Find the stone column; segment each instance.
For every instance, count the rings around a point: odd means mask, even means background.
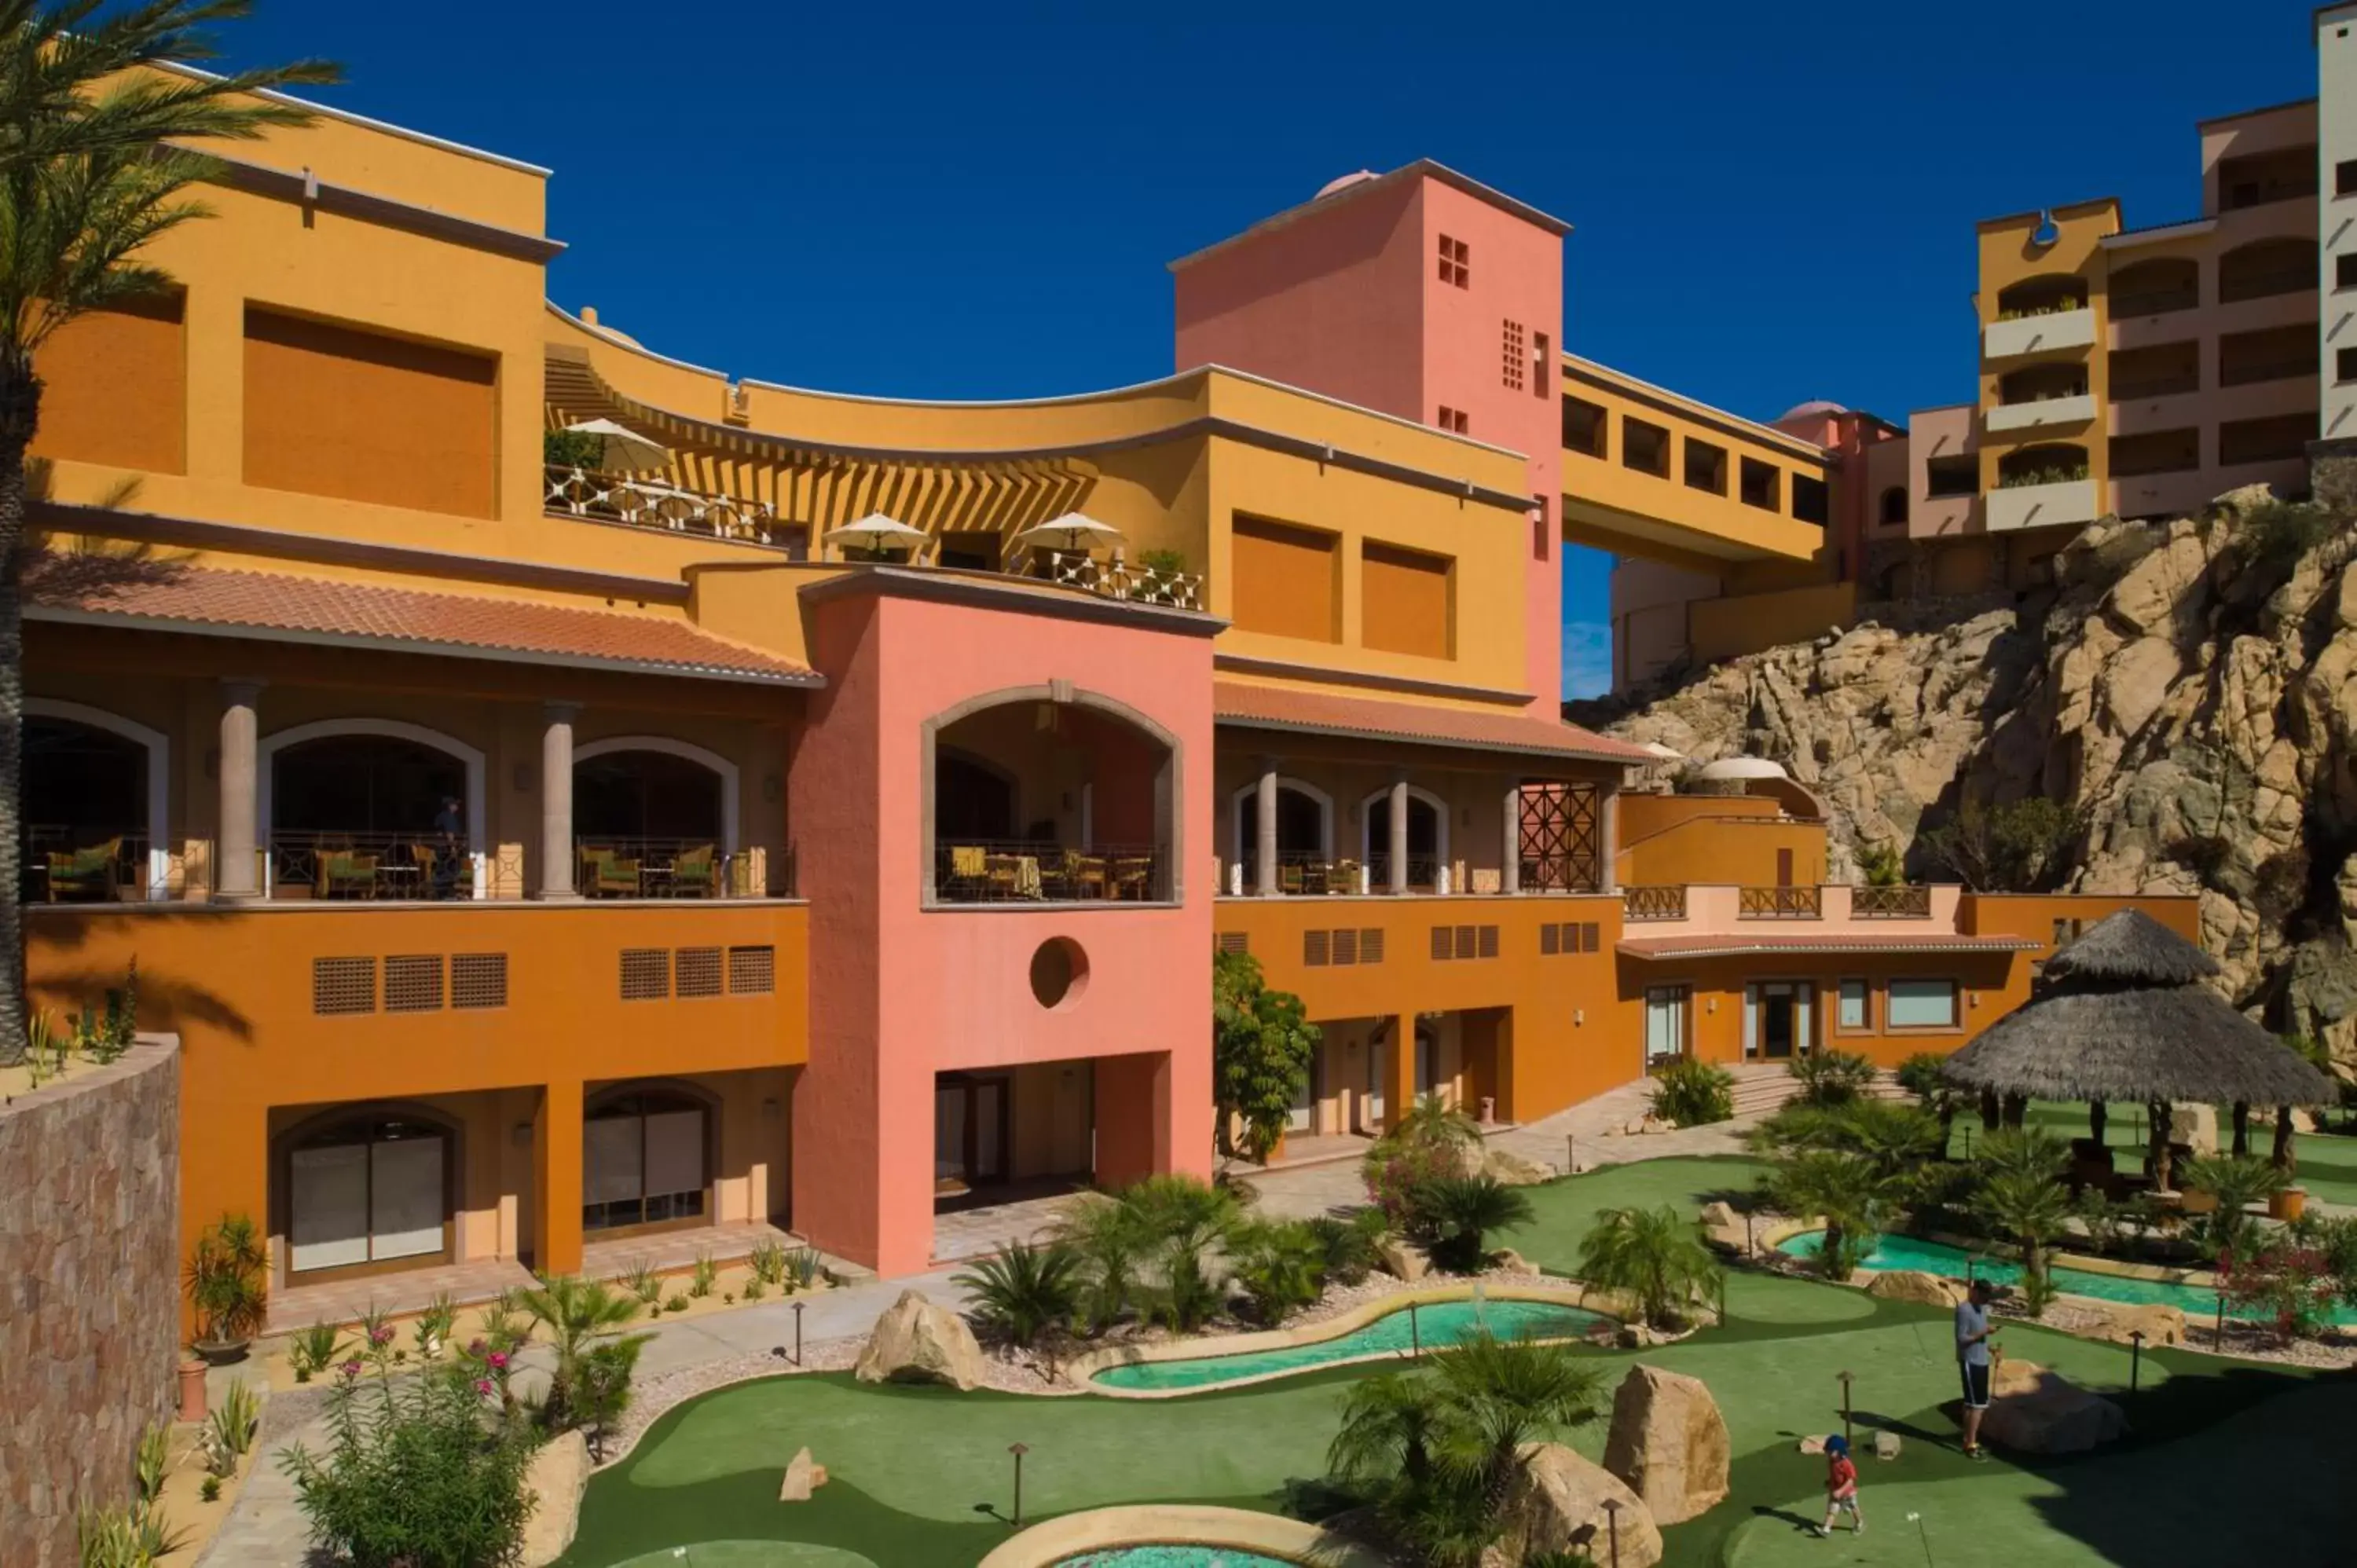
[[[1602,788],[1599,808],[1597,891],[1609,896],[1620,891],[1617,870],[1617,854],[1619,848],[1620,790],[1609,785]]]
[[[1394,895],[1406,893],[1409,885],[1408,864],[1408,830],[1409,791],[1405,778],[1397,778],[1390,789],[1387,854],[1389,858],[1389,891]]]
[[[1516,783],[1508,786],[1502,796],[1501,863],[1500,884],[1502,892],[1511,895],[1520,892],[1521,808],[1522,786]]]
[[[575,881],[576,854],[573,816],[574,722],[581,709],[576,703],[551,702],[544,703],[542,761],[542,859],[538,897],[544,900],[565,900],[579,897]]]
[[[257,861],[258,735],[257,703],[264,682],[248,679],[230,679],[221,682],[222,705],[220,722],[218,780],[218,854],[213,874],[214,896],[222,900],[251,900],[262,896]]]
[[[1278,770],[1275,759],[1264,759],[1256,793],[1256,831],[1254,849],[1255,868],[1255,893],[1265,897],[1279,892],[1277,814],[1278,809]]]

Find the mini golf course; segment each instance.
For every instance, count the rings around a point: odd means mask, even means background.
[[[2147,1351],[2131,1399],[2128,1350],[2014,1324],[2002,1330],[2005,1350],[2122,1400],[2136,1430],[2128,1441],[2094,1455],[1972,1465],[1953,1449],[1954,1369],[1946,1315],[1802,1279],[1738,1272],[1727,1283],[1728,1326],[1681,1344],[1638,1352],[1592,1350],[1612,1383],[1639,1359],[1705,1380],[1718,1401],[1733,1438],[1732,1496],[1703,1518],[1666,1530],[1667,1563],[1689,1568],[1800,1563],[1922,1564],[1917,1513],[1938,1568],[2248,1562],[2293,1568],[2350,1562],[2357,1538],[2357,1489],[2345,1486],[2350,1434],[2357,1431],[2357,1380],[2165,1350]],[[627,1458],[591,1482],[567,1568],[970,1568],[1007,1534],[1012,1443],[1024,1443],[1024,1519],[1121,1503],[1189,1501],[1284,1512],[1318,1511],[1324,1455],[1347,1388],[1376,1363],[1155,1402],[856,1385],[845,1373],[771,1379],[717,1391],[666,1413]],[[1749,1187],[1758,1168],[1746,1160],[1678,1160],[1609,1168],[1534,1190],[1534,1221],[1500,1240],[1549,1269],[1568,1273],[1597,1211],[1632,1203],[1695,1206],[1716,1192]],[[1905,1440],[1899,1461],[1864,1465],[1867,1535],[1825,1541],[1800,1533],[1820,1512],[1823,1461],[1796,1452],[1798,1435],[1838,1430],[1841,1371],[1853,1373],[1857,1427],[1891,1427]],[[810,1503],[780,1504],[776,1496],[784,1462],[805,1444],[833,1477]],[[1567,1435],[1582,1453],[1600,1457],[1607,1424],[1602,1419]]]
[[[2357,1207],[2357,1135],[2310,1133],[2298,1134],[2294,1146],[2298,1181],[2317,1201]],[[2115,1168],[2123,1172],[2140,1171],[2146,1152],[2145,1122],[2141,1107],[2115,1106],[2106,1121],[2105,1144],[2114,1150]],[[2025,1123],[2044,1127],[2065,1139],[2088,1137],[2087,1107],[2083,1103],[2032,1101],[2026,1110]],[[1969,1109],[1951,1126],[1950,1153],[1959,1158],[1965,1155],[1968,1135],[1975,1144],[1983,1135],[1977,1113]],[[2250,1142],[2254,1153],[2265,1156],[2272,1148],[2273,1127],[2254,1126]],[[2230,1136],[2227,1114],[2219,1112],[2221,1139]]]

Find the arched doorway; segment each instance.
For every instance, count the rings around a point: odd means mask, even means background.
[[[1412,889],[1429,890],[1437,885],[1440,868],[1447,864],[1448,850],[1448,808],[1438,798],[1417,787],[1410,787],[1407,805],[1406,885]],[[1371,886],[1380,889],[1391,886],[1391,792],[1383,789],[1366,798],[1361,808],[1361,852],[1369,869]]]
[[[437,1120],[409,1109],[394,1107],[337,1112],[295,1130],[281,1143],[283,1212],[289,1278],[374,1272],[447,1262],[452,1257],[452,1205],[457,1154],[456,1133]]]
[[[32,901],[108,899],[145,885],[151,851],[156,848],[153,788],[161,782],[152,747],[132,735],[76,717],[33,710],[22,721],[21,860],[24,898]]]
[[[1311,786],[1296,779],[1280,779],[1277,789],[1276,837],[1279,889],[1286,892],[1325,892],[1331,876],[1332,842],[1330,797]],[[1243,891],[1251,893],[1258,886],[1259,788],[1256,780],[1235,790],[1230,800],[1234,863],[1241,868]]]
[[[583,1230],[613,1236],[683,1228],[710,1223],[714,1144],[710,1102],[671,1084],[623,1084],[592,1096],[584,1112]]]
[[[737,770],[726,759],[701,748],[659,739],[630,738],[597,743],[576,752],[574,782],[576,839],[582,859],[578,886],[587,895],[643,893],[715,897],[729,886],[729,862],[736,849]]]
[[[481,753],[435,731],[389,721],[330,721],[274,735],[261,746],[263,820],[267,822],[273,893],[331,897],[447,897],[472,896],[471,854],[482,846]]]

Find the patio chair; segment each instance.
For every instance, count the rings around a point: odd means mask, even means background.
[[[987,854],[980,845],[952,845],[949,850],[949,879],[946,890],[972,897],[980,890],[987,875]]]
[[[1279,891],[1292,897],[1303,894],[1307,891],[1306,868],[1298,863],[1279,864]]]
[[[720,892],[719,867],[714,844],[705,843],[682,851],[673,859],[671,876],[671,890],[675,897],[717,897]]]
[[[1111,867],[1114,898],[1144,900],[1150,896],[1153,863],[1150,857],[1122,857],[1113,860]]]
[[[59,902],[61,893],[112,900],[116,891],[117,869],[123,841],[119,835],[101,844],[70,852],[50,852],[47,857],[48,901]]]
[[[586,847],[580,850],[582,875],[580,891],[591,897],[636,897],[640,889],[640,864],[638,860],[621,858],[615,850]]]
[[[347,849],[321,852],[314,894],[319,897],[374,897],[378,878],[379,856]]]

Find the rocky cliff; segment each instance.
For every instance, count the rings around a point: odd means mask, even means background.
[[[1833,824],[1835,876],[1847,877],[1858,848],[1880,843],[1904,853],[1913,874],[1951,879],[1922,838],[1964,809],[2041,794],[2077,811],[2085,826],[2049,885],[2066,891],[2198,893],[2206,943],[2225,966],[2229,994],[2272,1027],[2326,1038],[2347,1070],[2357,1068],[2357,523],[2270,501],[2261,490],[2223,497],[2206,516],[2165,525],[2096,522],[2056,557],[2053,590],[2002,607],[1889,608],[1854,627],[1701,671],[1581,718],[1632,740],[1662,742],[1695,762],[1745,753],[1773,757],[1824,800]]]

